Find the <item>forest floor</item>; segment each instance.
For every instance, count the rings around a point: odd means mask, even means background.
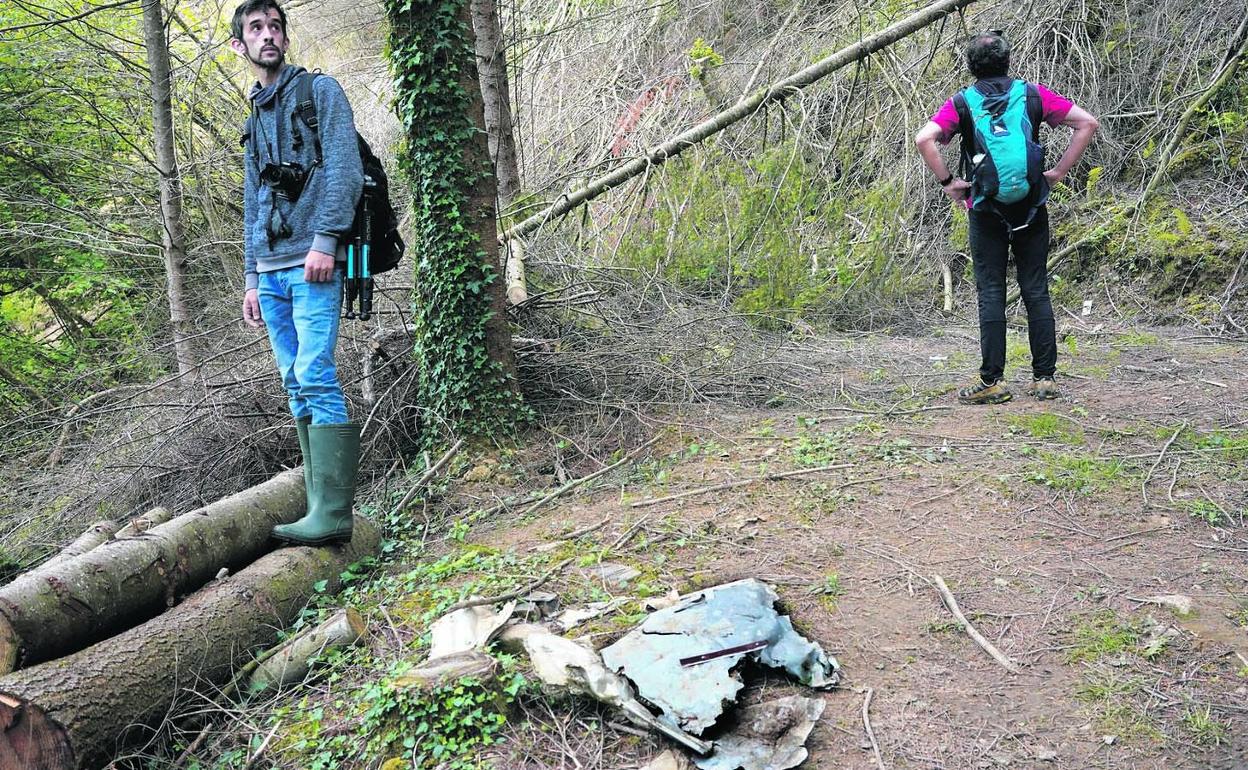
[[[1059,364],[1062,398],[1044,403],[1028,397],[1026,334],[1012,328],[1008,345],[1014,401],[998,406],[960,407],[953,396],[978,361],[974,328],[948,328],[923,338],[878,336],[805,340],[807,387],[760,410],[718,408],[672,418],[648,457],[601,486],[561,497],[534,510],[455,521],[445,539],[425,544],[420,568],[392,579],[389,621],[397,644],[419,648],[434,581],[487,594],[526,583],[568,557],[574,561],[544,585],[568,606],[620,596],[626,604],[570,633],[600,648],[642,620],[639,599],[753,576],[773,584],[798,628],[843,665],[841,686],[822,694],[827,707],[809,740],[806,768],[876,768],[861,718],[865,691],[871,689],[870,718],[885,768],[1169,768],[1248,767],[1248,376],[1243,345],[1188,330],[1088,326],[1064,338]],[[507,728],[509,739],[486,750],[497,768],[642,768],[664,745],[617,730],[599,707],[577,699],[545,701],[529,694]],[[522,490],[557,487],[552,453],[590,455],[563,441],[462,467],[442,503],[466,512]],[[977,646],[943,605],[932,580],[943,576],[971,623],[1024,670],[1011,674]],[[804,689],[779,677],[750,678],[742,703]],[[853,466],[716,490],[705,489],[724,482],[843,463]],[[632,566],[641,574],[618,586],[594,571],[599,562]],[[1176,594],[1191,597],[1192,611],[1184,615],[1149,598]],[[703,489],[675,502],[636,506],[649,499]]]

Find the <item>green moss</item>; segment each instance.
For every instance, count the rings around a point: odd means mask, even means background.
[[[1067,662],[1089,662],[1112,656],[1137,652],[1140,639],[1140,629],[1136,624],[1123,620],[1111,610],[1104,610],[1086,618],[1075,627],[1072,636],[1072,644],[1066,655]]]
[[[1061,415],[1050,413],[1039,413],[1041,414],[1013,415],[1006,418],[1011,432],[1024,434],[1037,439],[1058,441],[1066,444],[1080,445],[1084,443],[1083,431],[1076,423]]]
[[[1027,480],[1056,489],[1072,491],[1083,494],[1109,490],[1123,483],[1127,478],[1127,472],[1122,462],[1116,459],[1070,453],[1040,452],[1028,475]]]

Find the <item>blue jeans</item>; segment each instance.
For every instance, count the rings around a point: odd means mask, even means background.
[[[348,422],[345,398],[337,377],[334,355],[339,329],[343,277],[340,270],[335,270],[333,279],[325,282],[307,283],[302,266],[258,274],[258,299],[280,375],[289,397],[290,410],[296,419],[311,417],[312,424],[339,424]]]
[[[1006,359],[1006,318],[1005,314],[1006,272],[1009,251],[1013,252],[1021,297],[1027,310],[1029,344],[1034,378],[1052,378],[1056,368],[1055,320],[1048,289],[1047,263],[1050,233],[1047,209],[1041,207],[1028,227],[1012,233],[1004,220],[994,212],[969,211],[969,237],[977,292],[982,359],[980,373],[983,382],[992,384],[1003,378]]]

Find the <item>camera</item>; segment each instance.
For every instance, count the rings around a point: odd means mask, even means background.
[[[301,164],[293,162],[283,162],[279,164],[267,163],[260,173],[260,180],[274,191],[278,197],[292,202],[297,200],[301,193],[307,180],[307,173]]]

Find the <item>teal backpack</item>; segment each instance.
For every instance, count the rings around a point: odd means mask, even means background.
[[[984,94],[976,84],[956,94],[953,99],[962,138],[961,174],[971,182],[971,201],[973,210],[992,210],[1005,216],[1004,206],[1018,213],[1027,203],[1025,219],[1015,229],[1030,223],[1037,209],[1047,201],[1049,190],[1047,179],[1043,175],[1045,159],[1044,147],[1039,143],[1039,127],[1042,120],[1042,104],[1038,89],[1024,81],[1014,80],[1005,92]],[[1013,215],[1011,224],[1017,224],[1017,217]]]

